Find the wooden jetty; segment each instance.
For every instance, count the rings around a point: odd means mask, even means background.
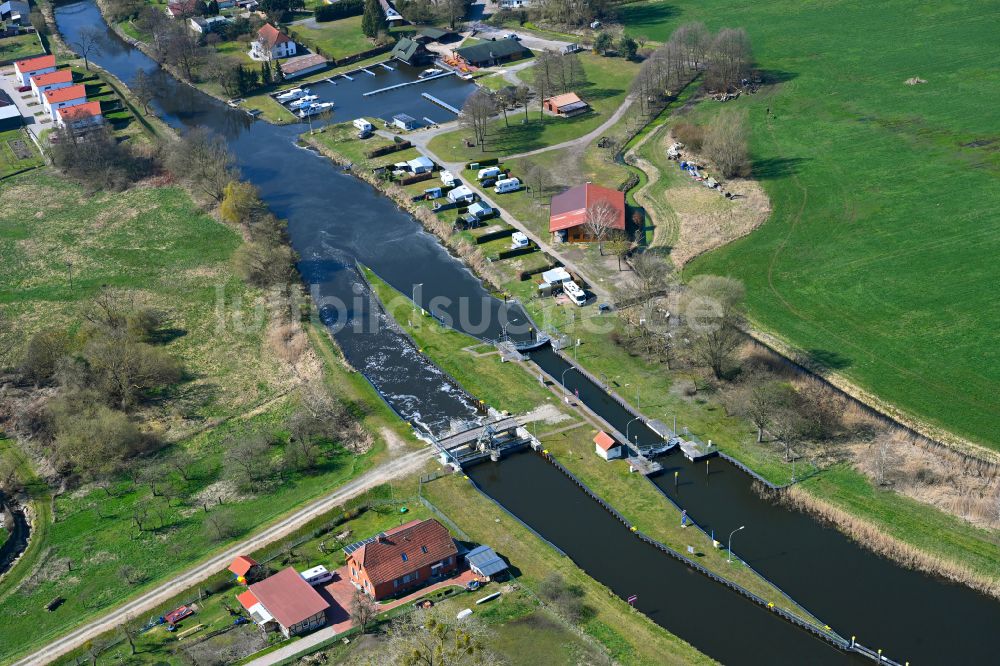
[[[421,96],[436,104],[457,115],[461,113],[461,110],[451,105],[428,93],[424,92]],[[445,76],[449,74],[444,74],[440,76]],[[437,77],[428,77],[432,79]],[[429,80],[428,78],[423,80]]]
[[[448,76],[453,76],[454,72],[446,72],[444,73],[420,79],[405,82],[363,93],[363,96],[370,96],[381,93],[429,81]]]

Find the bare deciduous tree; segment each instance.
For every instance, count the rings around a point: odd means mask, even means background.
[[[150,76],[140,68],[135,77],[131,86],[131,90],[142,107],[144,114],[148,115],[150,104],[155,95],[156,88]]]
[[[89,71],[89,57],[102,54],[101,41],[103,37],[103,31],[95,27],[86,27],[81,30],[79,34],[79,39],[72,44],[75,48],[80,56],[85,60],[85,68]]]
[[[360,589],[355,588],[352,596],[350,612],[351,619],[355,627],[359,628],[362,634],[366,633],[372,622],[378,614],[378,606],[374,599]]]
[[[710,89],[723,90],[728,90],[739,86],[742,80],[748,76],[752,59],[752,53],[749,36],[744,28],[734,29],[722,28],[712,42],[709,53],[708,69],[706,73],[706,82]]]
[[[732,278],[707,275],[701,275],[693,279],[689,285],[684,304],[684,317],[694,359],[710,368],[716,378],[722,379],[735,363],[735,354],[742,341],[741,327],[743,320],[743,300],[745,292],[742,283]]]
[[[496,103],[492,95],[482,89],[478,89],[468,98],[463,106],[459,121],[461,126],[472,131],[476,142],[484,152],[488,125],[490,120],[497,112]]]
[[[757,443],[762,442],[765,432],[770,428],[781,409],[789,404],[789,389],[761,372],[751,372],[733,396],[733,410],[751,422],[757,429]]]
[[[703,147],[704,154],[712,161],[723,177],[730,178],[746,174],[749,162],[747,139],[748,130],[746,109],[727,109],[717,114],[706,130]]]
[[[584,228],[589,237],[599,245],[600,253],[603,257],[603,243],[608,237],[618,221],[619,213],[615,206],[606,199],[599,199],[587,207],[585,214]]]
[[[233,167],[233,159],[223,139],[203,128],[197,128],[188,132],[180,139],[169,146],[166,158],[167,169],[176,177],[190,184],[217,202],[222,200],[227,184],[239,178]]]

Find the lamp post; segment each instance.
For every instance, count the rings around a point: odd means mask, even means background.
[[[566,388],[565,377],[567,372],[574,370],[576,370],[575,366],[571,366],[567,368],[562,372],[561,380],[561,384],[562,384],[564,388]]]
[[[626,429],[626,440],[630,442],[629,435],[629,430],[631,423],[642,418],[641,416],[633,418],[631,421],[630,420],[627,424]]]
[[[737,532],[743,530],[746,526],[741,526],[731,532],[728,539],[728,553],[727,562],[730,563],[732,562],[732,552],[731,543],[733,535]]]
[[[417,304],[416,297],[416,290],[424,285],[421,283],[416,283],[412,289],[412,296],[411,300],[413,301],[413,308],[415,313]]]

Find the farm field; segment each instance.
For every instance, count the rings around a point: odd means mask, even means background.
[[[999,201],[998,107],[983,102],[1000,88],[1000,58],[994,46],[1000,6],[912,2],[803,4],[784,1],[736,5],[718,0],[701,2],[639,3],[622,7],[621,17],[633,33],[664,41],[678,24],[700,19],[711,29],[740,26],[748,29],[760,69],[780,84],[730,104],[750,111],[754,176],[765,186],[775,210],[770,220],[750,236],[695,261],[687,271],[731,275],[746,281],[751,318],[827,366],[918,418],[994,449],[1000,449],[1000,416],[994,398],[1000,388],[1000,353],[995,341],[1000,319],[992,286],[1000,282],[1000,221],[995,214]],[[721,106],[706,101],[692,115],[701,121]],[[903,82],[916,75],[928,83],[910,86]]]

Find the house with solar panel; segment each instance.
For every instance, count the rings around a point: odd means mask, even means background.
[[[463,558],[471,571],[479,577],[482,581],[487,582],[495,579],[508,569],[508,564],[490,547],[486,545],[480,545],[467,552]]]
[[[377,600],[386,599],[445,578],[457,570],[459,564],[457,547],[448,530],[435,519],[413,521],[345,547],[346,565],[351,583]]]

